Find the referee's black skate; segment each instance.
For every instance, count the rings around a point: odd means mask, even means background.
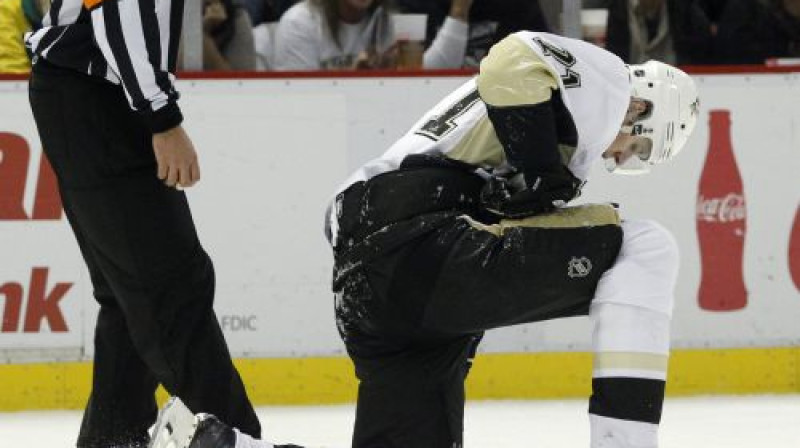
[[[213,415],[209,414],[193,414],[178,397],[172,397],[160,412],[156,423],[154,427],[149,448],[236,448],[237,435],[234,429],[222,422]],[[252,441],[258,445],[243,442],[242,446],[257,448],[304,448],[296,445],[273,445],[266,442]]]
[[[208,414],[199,414],[195,417],[198,422],[190,444],[188,448],[235,448],[236,442],[236,435],[233,429],[218,420],[215,416]]]
[[[220,421],[215,416],[208,414],[199,414],[195,417],[199,422],[196,427],[195,433],[188,448],[236,448],[236,433],[232,428]],[[266,442],[260,442],[258,447],[254,447],[250,444],[243,445],[254,448],[265,448],[303,448],[296,445],[273,445]]]

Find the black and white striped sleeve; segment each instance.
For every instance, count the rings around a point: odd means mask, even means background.
[[[183,13],[183,0],[110,0],[100,1],[84,0],[84,4],[97,2],[91,10],[91,20],[96,41],[111,70],[115,72],[121,81],[132,108],[143,115],[154,133],[163,132],[180,124],[183,119],[177,100],[179,95],[174,86],[174,71]]]

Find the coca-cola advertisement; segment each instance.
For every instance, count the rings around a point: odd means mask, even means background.
[[[33,206],[29,214],[26,210],[24,202],[26,191],[28,187],[28,167],[31,157],[29,144],[24,138],[16,134],[4,132],[0,132],[0,220],[60,220],[62,216],[62,205],[55,175],[47,158],[43,156],[39,160]]]
[[[800,206],[799,206],[796,213],[789,242],[788,257],[789,268],[792,280],[796,288],[800,291]]]
[[[744,282],[743,267],[744,246],[747,227],[747,209],[742,180],[740,175],[731,141],[731,118],[729,110],[711,110],[709,121],[710,131],[709,146],[700,180],[696,208],[696,225],[701,258],[701,278],[698,296],[700,308],[711,311],[732,311],[746,308],[748,293]]]
[[[0,220],[20,220],[27,219],[27,214],[24,208],[24,199],[26,184],[26,179],[30,154],[27,142],[23,138],[11,133],[0,133],[0,193]]]

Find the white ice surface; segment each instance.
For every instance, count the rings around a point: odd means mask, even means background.
[[[661,433],[661,448],[800,448],[800,395],[786,396],[716,397],[667,399]],[[467,448],[588,448],[588,424],[585,412],[587,402],[580,400],[562,401],[485,401],[468,403],[465,420],[465,444]],[[281,442],[289,441],[314,447],[344,448],[348,446],[352,430],[354,410],[353,406],[322,406],[318,407],[264,407],[257,409],[266,434]],[[51,448],[72,447],[80,422],[80,411],[0,413],[0,447]]]

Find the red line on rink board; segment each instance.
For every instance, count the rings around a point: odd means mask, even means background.
[[[386,70],[364,71],[294,71],[238,72],[189,72],[179,73],[179,79],[195,80],[218,79],[228,80],[249,79],[328,79],[357,78],[398,78],[453,77],[464,77],[476,74],[478,70],[450,69],[439,69],[435,70]]]
[[[177,76],[182,80],[236,80],[259,79],[283,79],[287,80],[300,79],[332,79],[355,78],[421,78],[444,77],[464,77],[477,74],[477,70],[454,69],[438,69],[436,70],[387,70],[365,71],[240,71],[218,72],[207,71],[197,72],[179,72]],[[28,79],[29,75],[22,75],[0,74],[0,81],[24,81]]]
[[[769,74],[792,73],[800,73],[800,65],[767,66],[761,65],[697,65],[693,66],[680,66],[683,70],[690,74],[697,75],[726,74]]]
[[[449,77],[465,77],[475,75],[478,70],[464,69],[446,69],[444,70],[406,70],[354,71],[270,71],[198,72],[180,72],[177,78],[185,80],[238,80],[261,79],[281,79],[285,80],[304,79],[339,79],[362,78],[426,78]],[[800,73],[800,65],[771,66],[757,65],[697,65],[680,67],[688,73],[697,75],[734,74],[763,74]],[[0,81],[24,81],[28,79],[28,75],[22,75],[0,74]]]

